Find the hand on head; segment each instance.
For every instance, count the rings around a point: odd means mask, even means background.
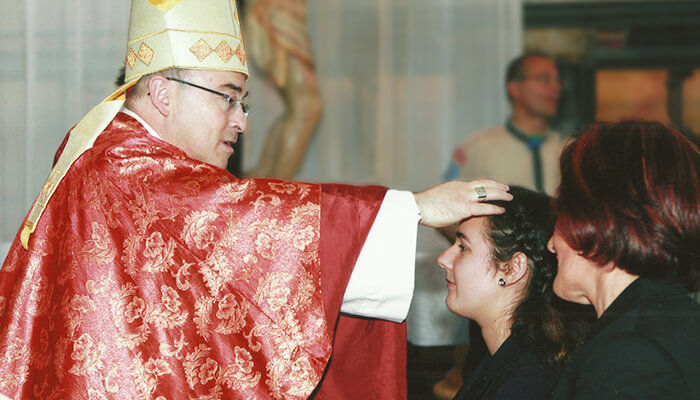
[[[473,216],[500,214],[505,211],[502,207],[482,202],[487,201],[499,200],[510,201],[512,196],[507,185],[490,180],[483,179],[466,182],[460,181],[452,181],[446,182],[414,195],[421,214],[421,224],[436,228],[443,227]]]

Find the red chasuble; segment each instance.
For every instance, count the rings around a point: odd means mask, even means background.
[[[74,164],[59,185],[29,241],[29,250],[22,249],[18,235],[0,272],[0,393],[13,399],[308,399],[405,399],[405,330],[403,324],[338,316],[342,297],[357,257],[382,200],[385,188],[310,184],[272,180],[240,180],[221,169],[190,159],[181,150],[149,135],[138,122],[121,112],[88,150]]]

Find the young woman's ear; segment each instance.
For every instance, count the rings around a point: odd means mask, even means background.
[[[499,285],[504,287],[512,285],[520,281],[527,276],[528,266],[528,258],[523,252],[516,252],[510,260],[506,264],[504,268],[499,273]]]

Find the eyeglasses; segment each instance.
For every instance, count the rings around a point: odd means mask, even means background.
[[[239,106],[243,112],[244,116],[247,118],[249,114],[250,110],[249,106],[245,97],[245,95],[243,99],[239,99],[234,96],[229,95],[221,92],[186,81],[176,78],[171,77],[167,77],[167,79],[173,81],[194,87],[215,94],[224,98],[227,104],[226,109],[227,112],[235,113]]]

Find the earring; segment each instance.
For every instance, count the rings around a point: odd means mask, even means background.
[[[498,283],[499,286],[504,287],[506,285],[506,281],[502,278],[499,278]]]

